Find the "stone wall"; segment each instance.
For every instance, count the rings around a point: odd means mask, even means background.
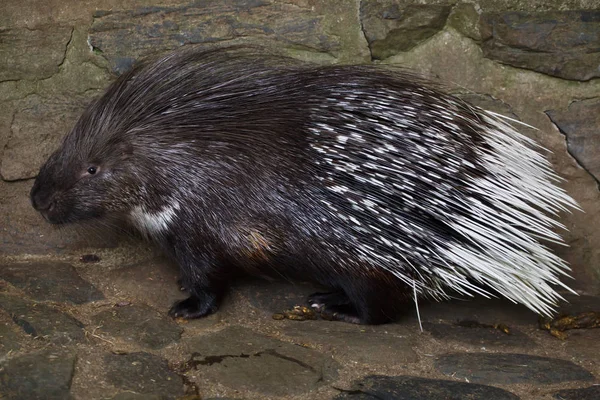
[[[0,254],[17,256],[25,254],[61,254],[86,246],[112,246],[114,238],[104,239],[87,231],[56,230],[44,223],[31,209],[27,195],[38,168],[68,130],[86,104],[139,57],[172,49],[188,43],[257,43],[276,48],[294,57],[326,63],[387,63],[405,66],[448,84],[458,94],[475,103],[511,115],[537,128],[524,132],[552,151],[550,158],[559,174],[566,179],[564,186],[586,211],[563,216],[569,232],[564,234],[570,247],[555,249],[572,264],[578,288],[596,292],[600,286],[600,205],[600,78],[600,8],[596,0],[543,1],[493,0],[462,2],[443,0],[206,0],[202,1],[104,0],[3,0],[0,6],[0,205]]]

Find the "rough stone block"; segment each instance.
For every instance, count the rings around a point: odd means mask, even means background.
[[[481,20],[482,47],[485,57],[516,67],[523,68],[566,79],[584,81],[600,77],[600,21],[600,10],[582,10],[578,11],[514,12],[483,13]]]

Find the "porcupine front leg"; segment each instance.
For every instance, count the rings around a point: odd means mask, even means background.
[[[229,280],[222,266],[211,260],[207,259],[195,259],[189,260],[179,260],[181,275],[179,282],[191,295],[186,299],[175,302],[169,311],[169,315],[174,318],[194,319],[203,317],[211,314],[217,311],[225,294]]]

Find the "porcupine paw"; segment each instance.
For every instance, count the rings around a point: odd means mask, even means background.
[[[334,306],[346,306],[351,305],[350,299],[347,296],[343,291],[335,291],[337,292],[315,293],[311,294],[307,299],[309,306],[319,312],[320,312],[327,308]]]
[[[341,292],[315,293],[309,296],[307,301],[311,308],[320,313],[323,319],[347,322],[357,324],[361,323],[361,319],[358,314],[358,313],[345,293],[340,291]]]
[[[173,318],[193,319],[202,317],[214,313],[217,308],[215,303],[204,301],[199,298],[194,296],[190,296],[187,299],[175,302],[169,311],[169,315]]]

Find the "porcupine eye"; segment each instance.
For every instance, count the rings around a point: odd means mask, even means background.
[[[97,168],[93,166],[89,166],[87,170],[88,174],[93,175],[97,172]]]

